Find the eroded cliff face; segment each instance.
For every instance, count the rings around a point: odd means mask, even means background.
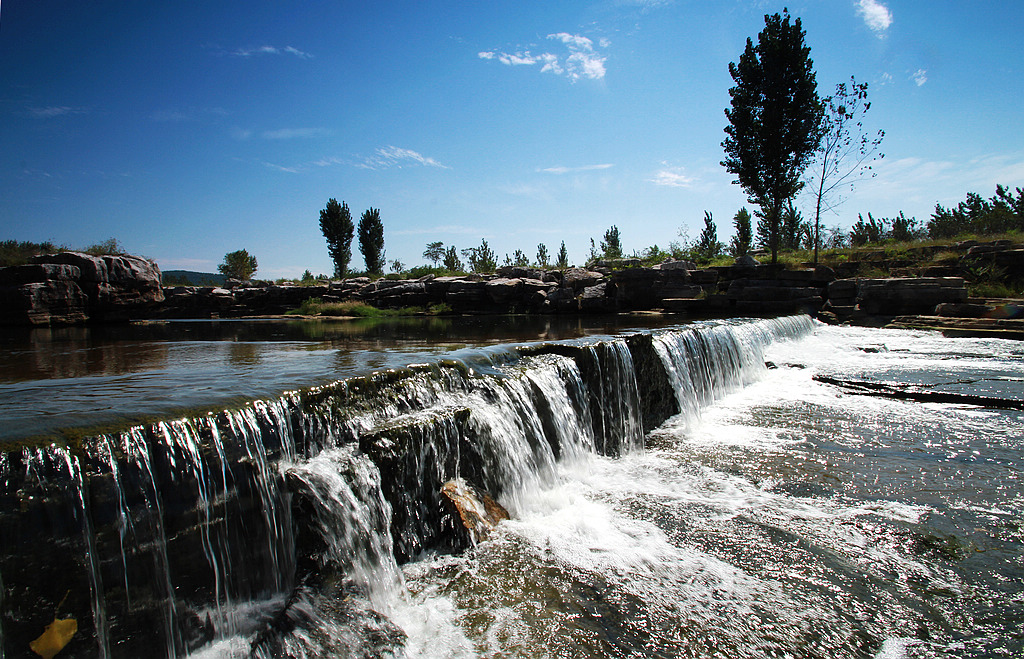
[[[0,269],[0,324],[40,326],[101,322],[125,321],[164,301],[160,270],[154,262],[137,256],[123,255],[95,256],[78,252],[63,252],[57,254],[37,256],[28,264]]]

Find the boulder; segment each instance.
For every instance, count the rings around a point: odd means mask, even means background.
[[[0,302],[6,311],[1,322],[12,324],[44,325],[81,323],[88,321],[122,321],[145,313],[164,300],[159,268],[153,262],[143,258],[125,255],[95,256],[74,251],[34,257],[29,264],[0,269]]]
[[[568,268],[562,274],[562,285],[578,292],[587,287],[594,286],[604,277],[601,273],[580,268]]]
[[[490,300],[496,304],[507,305],[517,300],[523,287],[522,279],[499,278],[486,282],[484,288]]]
[[[458,516],[469,535],[473,545],[486,539],[500,521],[509,519],[509,512],[491,497],[488,493],[478,490],[461,478],[457,478],[444,483],[441,492],[445,500]]]
[[[679,260],[677,261],[667,261],[653,267],[656,269],[663,270],[697,270],[696,262]]]
[[[607,283],[598,283],[600,284],[585,288],[580,298],[580,309],[585,312],[596,313],[614,311],[614,301],[606,297]]]
[[[541,269],[517,266],[504,266],[497,269],[496,273],[499,277],[509,279],[541,279],[545,273]]]

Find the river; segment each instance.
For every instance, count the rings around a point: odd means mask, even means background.
[[[286,422],[287,400],[249,407],[219,423],[246,438],[268,438],[267,418],[288,429],[279,452],[249,453],[263,513],[249,541],[267,550],[244,559],[229,545],[240,537],[212,502],[232,489],[214,471],[226,468],[227,434],[207,417],[101,437],[106,462],[59,448],[24,450],[21,469],[40,474],[32,482],[89,481],[84,472],[112,474],[121,503],[108,504],[130,522],[109,522],[120,534],[105,539],[98,504],[82,496],[72,536],[103,565],[82,564],[80,620],[99,620],[67,656],[122,656],[134,644],[122,591],[143,597],[139,582],[157,577],[149,597],[178,593],[150,617],[168,629],[150,656],[239,657],[861,657],[882,659],[1024,655],[1024,497],[1021,482],[1024,417],[1020,411],[964,405],[924,403],[851,394],[813,376],[913,384],[923,389],[1024,398],[1024,344],[1003,340],[949,339],[935,333],[826,326],[796,316],[790,319],[715,321],[645,329],[605,326],[525,341],[503,337],[430,354],[417,347],[416,361],[449,360],[453,367],[426,367],[379,390],[372,409],[351,412],[353,385],[342,396],[329,385],[308,396]],[[184,448],[210,442],[211,431],[221,458],[180,459],[182,489],[203,493],[194,505],[216,585],[199,586],[207,604],[190,603],[184,568],[175,567],[171,526],[149,531],[143,518],[176,505],[155,476],[154,437]],[[447,548],[430,512],[415,513],[445,474],[446,447],[454,447],[454,473],[492,491],[511,516],[469,548]],[[648,428],[651,368],[622,336],[647,333],[678,413]],[[22,657],[17,626],[27,617],[5,591],[0,648]],[[429,493],[399,495],[392,460],[409,458]],[[189,605],[206,615],[207,636],[184,631]],[[144,539],[166,552],[145,553],[145,572],[135,565],[131,545]],[[419,451],[396,456],[380,448],[400,435]],[[0,564],[0,583],[21,585],[10,557]],[[128,481],[145,491],[133,505]],[[483,456],[476,467],[466,456],[467,446]],[[240,571],[261,580],[257,586],[239,581]],[[0,465],[11,483],[14,460]],[[411,357],[397,351],[386,364]]]

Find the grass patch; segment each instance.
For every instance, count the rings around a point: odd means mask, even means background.
[[[985,281],[972,283],[968,285],[968,292],[970,297],[985,298],[1010,298],[1017,299],[1024,298],[1024,287],[1020,282],[1008,283],[992,281]]]
[[[335,317],[376,318],[405,316],[428,315],[446,315],[452,312],[450,305],[443,303],[432,305],[428,308],[412,306],[395,309],[381,309],[360,301],[324,302],[320,297],[312,297],[303,302],[298,308],[285,313],[288,315]]]

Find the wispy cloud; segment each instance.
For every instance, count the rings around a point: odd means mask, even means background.
[[[301,172],[300,168],[294,167],[288,167],[265,161],[262,161],[262,164],[266,167],[274,170],[283,172],[297,174]]]
[[[548,35],[547,39],[561,42],[565,47],[566,53],[545,52],[534,55],[530,50],[519,50],[515,52],[487,51],[479,52],[477,57],[487,60],[496,60],[508,66],[539,65],[542,73],[550,72],[556,75],[563,75],[574,82],[582,78],[594,80],[602,79],[606,74],[605,62],[607,58],[598,51],[590,38],[580,35],[562,32]],[[601,39],[598,48],[607,48],[611,43],[606,39]]]
[[[330,132],[324,128],[284,128],[280,129],[261,132],[261,138],[272,140],[284,140],[300,138],[305,139],[326,135]]]
[[[876,199],[875,204],[890,203],[893,210],[903,208],[908,210],[915,205],[930,211],[936,202],[946,205],[955,204],[964,199],[966,192],[973,191],[987,197],[994,193],[996,184],[1013,184],[1024,179],[1024,151],[988,154],[967,159],[945,160],[933,160],[917,157],[908,157],[891,160],[887,158],[875,164],[876,177],[864,180],[858,187],[858,195]]]
[[[599,164],[573,167],[559,166],[539,169],[538,171],[540,172],[556,174],[562,174],[587,171],[602,170],[611,168],[615,165],[608,163],[604,164]]]
[[[28,108],[29,113],[33,116],[41,118],[51,118],[70,115],[86,114],[90,111],[87,108],[63,106],[50,106],[46,107],[32,107]]]
[[[890,10],[882,3],[877,0],[857,0],[857,12],[863,19],[868,27],[880,37],[884,37],[893,20]]]
[[[924,85],[928,81],[927,72],[925,69],[919,69],[912,74],[911,73],[911,78],[915,83],[919,87]]]
[[[698,181],[695,177],[686,174],[684,168],[678,167],[667,167],[658,171],[649,181],[657,185],[672,187],[688,188]]]
[[[157,257],[156,260],[162,270],[176,269],[197,270],[203,271],[212,270],[215,266],[216,262],[208,259],[201,259],[182,257]]]
[[[291,55],[303,59],[312,59],[313,55],[291,46],[287,46],[283,48],[267,45],[250,48],[240,48],[228,52],[228,54],[238,57],[249,58],[254,56],[267,55]]]
[[[392,146],[388,146],[377,149],[373,155],[365,159],[358,166],[368,169],[385,169],[394,167],[400,168],[410,165],[415,165],[449,169],[447,166],[432,158],[424,156],[416,151]]]

